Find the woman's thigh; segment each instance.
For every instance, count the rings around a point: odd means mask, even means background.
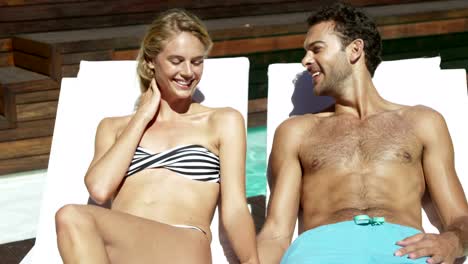
[[[211,263],[211,255],[209,241],[207,237],[201,232],[193,229],[180,228],[124,213],[95,206],[89,205],[84,205],[76,207],[83,213],[90,214],[94,220],[97,228],[104,241],[108,255],[112,263],[204,263],[202,264]]]

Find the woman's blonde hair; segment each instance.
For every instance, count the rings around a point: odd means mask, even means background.
[[[139,77],[141,93],[146,92],[154,75],[154,70],[148,67],[148,63],[153,61],[153,60],[164,48],[166,43],[173,37],[183,32],[187,32],[190,33],[199,39],[205,47],[206,54],[208,54],[212,46],[212,41],[204,24],[197,16],[183,9],[170,9],[160,14],[152,23],[146,33],[142,41],[137,60],[138,60],[137,73]]]

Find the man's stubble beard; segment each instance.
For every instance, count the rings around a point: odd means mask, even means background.
[[[351,66],[347,64],[345,52],[336,54],[336,63],[331,66],[323,81],[321,85],[321,91],[319,95],[330,96],[338,95],[343,93],[344,86],[344,82],[351,74]]]

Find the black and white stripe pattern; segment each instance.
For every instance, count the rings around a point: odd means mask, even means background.
[[[127,177],[132,175],[142,170],[150,168],[165,168],[175,172],[187,178],[194,180],[210,182],[220,182],[220,177],[219,173],[220,169],[219,158],[214,154],[204,147],[199,145],[186,145],[184,146],[179,146],[172,149],[155,154],[150,151],[139,146],[137,148],[128,170]]]

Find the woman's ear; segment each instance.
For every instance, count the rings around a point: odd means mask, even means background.
[[[148,60],[147,63],[148,67],[153,70],[155,69],[155,65],[152,60]]]
[[[355,63],[362,57],[364,49],[364,41],[361,39],[355,39],[355,40],[351,42],[348,46],[349,50],[350,58],[351,63]]]

